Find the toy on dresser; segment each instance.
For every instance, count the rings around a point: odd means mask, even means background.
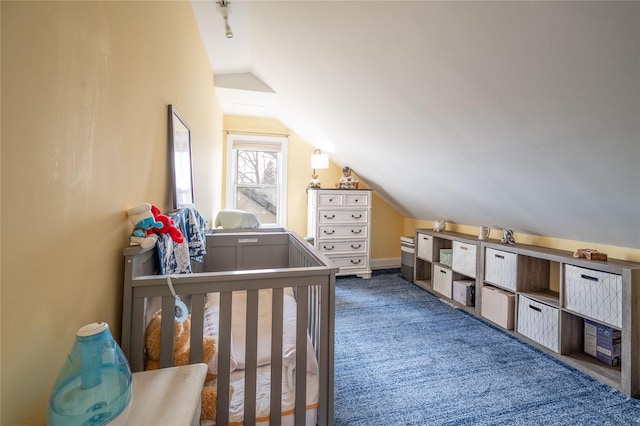
[[[154,370],[160,368],[160,341],[161,319],[161,311],[157,311],[153,316],[148,325],[145,334],[145,351],[146,355],[145,370]],[[189,365],[191,320],[190,316],[184,321],[174,321],[174,366]],[[201,419],[206,420],[216,420],[217,412],[217,387],[214,381],[218,376],[210,373],[211,369],[209,369],[201,395]],[[215,362],[216,346],[216,341],[214,337],[210,336],[203,336],[203,362],[209,365]],[[229,393],[233,394],[233,388],[232,386]]]
[[[358,189],[359,181],[352,175],[352,171],[349,166],[345,166],[342,171],[343,171],[343,175],[336,184],[336,188],[341,189]]]
[[[312,174],[311,176],[312,178],[309,183],[308,188],[319,188],[321,187],[321,183],[320,182],[317,174]]]

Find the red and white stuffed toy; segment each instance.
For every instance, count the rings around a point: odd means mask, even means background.
[[[171,218],[161,213],[158,207],[151,205],[151,211],[153,215],[156,222],[160,222],[164,225],[160,228],[153,228],[148,231],[148,235],[155,234],[169,234],[173,241],[179,244],[184,242],[184,237],[182,233],[178,228],[174,226],[174,222]]]

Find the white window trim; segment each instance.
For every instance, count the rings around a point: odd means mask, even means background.
[[[279,191],[278,204],[277,224],[264,224],[263,227],[286,227],[287,219],[287,161],[288,141],[288,137],[273,137],[256,135],[236,134],[227,134],[226,177],[226,208],[235,208],[235,184],[236,156],[232,154],[235,141],[242,142],[250,142],[260,144],[278,144],[280,149],[281,167],[279,168],[278,179]]]

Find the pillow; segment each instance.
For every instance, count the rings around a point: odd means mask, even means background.
[[[272,289],[260,289],[258,299],[257,366],[271,364],[272,301]],[[246,342],[246,303],[247,295],[246,291],[234,291],[232,299],[232,323],[233,349],[238,369],[245,369]],[[291,289],[287,288],[284,293],[283,306],[283,366],[295,369],[296,361],[296,302]],[[307,336],[307,371],[314,374],[318,373],[318,364],[315,356],[315,352],[309,338]]]
[[[209,293],[207,296],[207,302],[205,307],[203,336],[212,336],[216,339],[216,343],[219,347],[218,331],[219,333],[219,293]],[[233,372],[237,368],[238,364],[234,351],[234,337],[232,331],[231,336],[230,361],[230,372]],[[218,350],[216,350],[216,354],[209,364],[209,373],[216,375],[218,374]]]

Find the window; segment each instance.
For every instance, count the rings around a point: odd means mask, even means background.
[[[227,208],[254,212],[263,226],[286,226],[286,163],[287,141],[286,137],[271,137],[229,134],[227,138],[227,177],[226,204]]]

